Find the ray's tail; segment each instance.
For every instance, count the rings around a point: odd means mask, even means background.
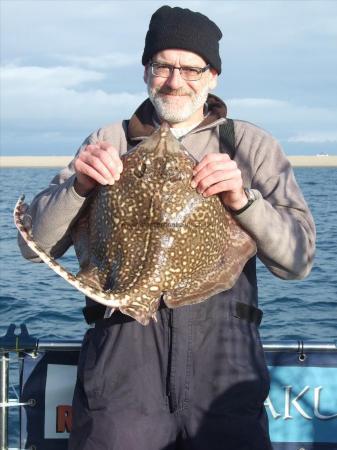
[[[14,211],[14,222],[19,232],[29,247],[45,263],[60,276],[66,280],[70,284],[84,294],[97,302],[110,307],[116,307],[127,306],[130,300],[129,296],[119,294],[118,297],[111,292],[105,292],[102,290],[97,289],[85,283],[69,272],[65,268],[46,253],[34,240],[31,231],[26,228],[23,222],[23,215],[22,208],[25,196],[23,194],[17,202]]]

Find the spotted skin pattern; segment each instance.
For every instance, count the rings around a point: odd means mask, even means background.
[[[191,187],[192,174],[196,161],[170,132],[168,125],[164,124],[148,138],[122,157],[123,169],[120,180],[111,186],[100,186],[92,197],[88,210],[87,222],[89,254],[77,277],[71,274],[39,248],[28,230],[24,227],[20,210],[23,199],[19,199],[14,212],[16,226],[29,246],[56,272],[91,299],[127,314],[145,326],[156,313],[161,297],[169,308],[202,302],[211,296],[231,288],[235,283],[248,259],[256,253],[255,242],[236,222],[222,204],[218,196],[204,197]]]

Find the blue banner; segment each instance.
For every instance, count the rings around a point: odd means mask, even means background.
[[[301,357],[297,353],[265,352],[271,377],[271,387],[269,395],[265,403],[269,419],[270,433],[274,450],[314,450],[326,449],[337,450],[337,352],[329,352],[307,353]]]

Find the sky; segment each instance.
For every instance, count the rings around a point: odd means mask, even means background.
[[[0,0],[1,40],[1,103],[1,155],[72,155],[91,132],[104,125],[130,117],[139,104],[147,97],[141,62],[145,36],[151,16],[155,10],[164,4],[185,7],[205,14],[221,28],[223,35],[220,45],[223,70],[214,93],[227,102],[229,118],[252,122],[268,131],[278,139],[288,155],[337,154],[337,1],[283,0],[277,1],[259,0],[169,1],[165,2],[136,0],[132,1],[97,0]]]

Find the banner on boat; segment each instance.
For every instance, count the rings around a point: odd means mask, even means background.
[[[300,359],[298,353],[265,352],[271,379],[271,387],[269,395],[265,402],[265,406],[269,417],[269,428],[274,450],[337,450],[337,352],[305,352]]]
[[[301,362],[298,353],[285,353],[277,352],[266,352],[266,357],[271,377],[271,389],[265,404],[269,419],[270,432],[274,450],[320,450],[337,449],[337,352],[307,352]],[[49,450],[66,450],[68,437],[72,424],[72,410],[71,405],[76,379],[78,352],[68,351],[49,351],[34,358],[25,355],[21,378],[21,396],[23,402],[31,401],[32,406],[25,406],[21,412],[21,447]]]
[[[29,355],[25,355],[21,375],[21,397],[23,402],[28,402],[33,406],[26,406],[21,409],[21,448],[33,448],[47,450],[67,450],[67,443],[72,425],[72,400],[75,384],[79,352],[73,351],[50,351],[40,354],[37,358],[33,358]]]

